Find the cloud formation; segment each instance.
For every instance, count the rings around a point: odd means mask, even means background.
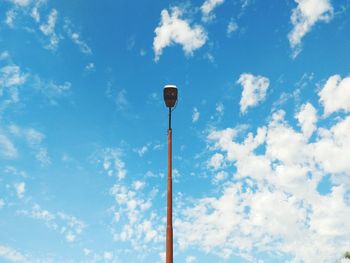
[[[181,248],[186,248],[194,244],[204,251],[219,255],[224,258],[229,258],[233,255],[238,255],[248,261],[258,261],[252,257],[253,250],[275,254],[278,259],[278,253],[291,256],[292,262],[308,262],[312,263],[331,262],[340,258],[344,252],[348,250],[350,231],[350,204],[349,200],[350,172],[350,164],[348,160],[350,153],[350,116],[336,116],[331,120],[332,126],[319,122],[315,108],[311,103],[305,103],[295,115],[298,125],[287,122],[285,116],[287,112],[280,110],[275,111],[266,125],[258,128],[254,134],[250,132],[244,135],[241,128],[230,128],[209,131],[208,142],[213,153],[209,162],[215,171],[224,172],[231,166],[235,167],[234,177],[223,178],[224,182],[221,194],[217,197],[208,197],[197,199],[191,207],[186,208],[175,224],[178,235],[178,242]],[[322,182],[329,174],[330,184],[328,189],[322,189]]]
[[[325,115],[329,115],[333,113],[341,110],[345,112],[350,112],[350,77],[345,77],[343,80],[340,75],[334,75],[329,78],[324,86],[319,93],[320,98],[320,102],[324,105],[324,111]]]
[[[49,44],[47,45],[46,46],[47,49],[55,50],[57,48],[59,41],[60,40],[55,31],[56,24],[58,15],[58,11],[56,9],[52,9],[47,19],[47,23],[45,24],[40,25],[40,30],[43,34],[49,38]]]
[[[246,112],[249,107],[253,107],[259,104],[259,102],[263,101],[265,99],[267,90],[270,84],[270,82],[268,78],[261,76],[255,76],[251,74],[245,73],[241,75],[239,79],[238,79],[237,83],[242,85],[243,88],[242,95],[240,102],[240,109],[241,113],[246,113]]]
[[[224,0],[206,0],[200,8],[203,16],[202,19],[205,23],[206,22],[213,20],[215,17],[214,13],[213,15],[213,10],[218,6],[224,3]]]
[[[295,58],[301,51],[301,41],[304,36],[308,33],[317,22],[328,22],[332,19],[333,15],[333,8],[329,0],[295,0],[297,7],[292,11],[291,20],[293,27],[292,31],[288,35],[289,42],[291,47],[293,51],[292,57]]]
[[[199,25],[195,25],[191,26],[189,21],[182,18],[183,10],[178,7],[171,8],[171,13],[164,9],[161,13],[161,20],[158,26],[154,31],[156,35],[153,42],[153,48],[155,55],[155,61],[158,61],[163,52],[163,49],[167,47],[172,45],[177,44],[181,45],[186,55],[192,55],[195,50],[201,47],[206,43],[207,39],[207,34],[203,27]]]
[[[200,116],[200,113],[196,107],[193,108],[192,119],[192,123],[194,123],[198,121]]]

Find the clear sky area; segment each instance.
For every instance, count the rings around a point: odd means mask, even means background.
[[[294,262],[315,263],[350,262],[342,257],[350,248],[350,0],[139,0],[0,0],[0,262],[40,263],[93,262],[136,263],[165,263],[168,112],[163,100],[163,87],[168,84],[177,85],[179,94],[178,104],[173,112],[173,177],[174,263],[265,263]]]

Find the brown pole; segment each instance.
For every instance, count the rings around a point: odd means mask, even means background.
[[[169,124],[168,135],[168,170],[167,191],[167,218],[166,239],[166,263],[173,263],[173,237],[172,216],[172,130],[170,125]],[[171,112],[169,115],[169,119],[171,117],[170,116]]]

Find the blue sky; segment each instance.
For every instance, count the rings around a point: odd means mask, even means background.
[[[164,262],[165,238],[167,147],[166,143],[167,113],[162,97],[163,85],[176,84],[179,90],[179,103],[173,114],[174,238],[174,261],[187,263],[242,262],[334,262],[350,249],[350,153],[350,0],[288,0],[110,1],[0,0],[0,262]]]

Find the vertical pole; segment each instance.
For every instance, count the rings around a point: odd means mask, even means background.
[[[169,118],[168,139],[168,168],[167,189],[167,217],[166,238],[166,263],[173,263],[173,237],[172,216],[172,139],[171,118],[171,110],[169,107]]]

